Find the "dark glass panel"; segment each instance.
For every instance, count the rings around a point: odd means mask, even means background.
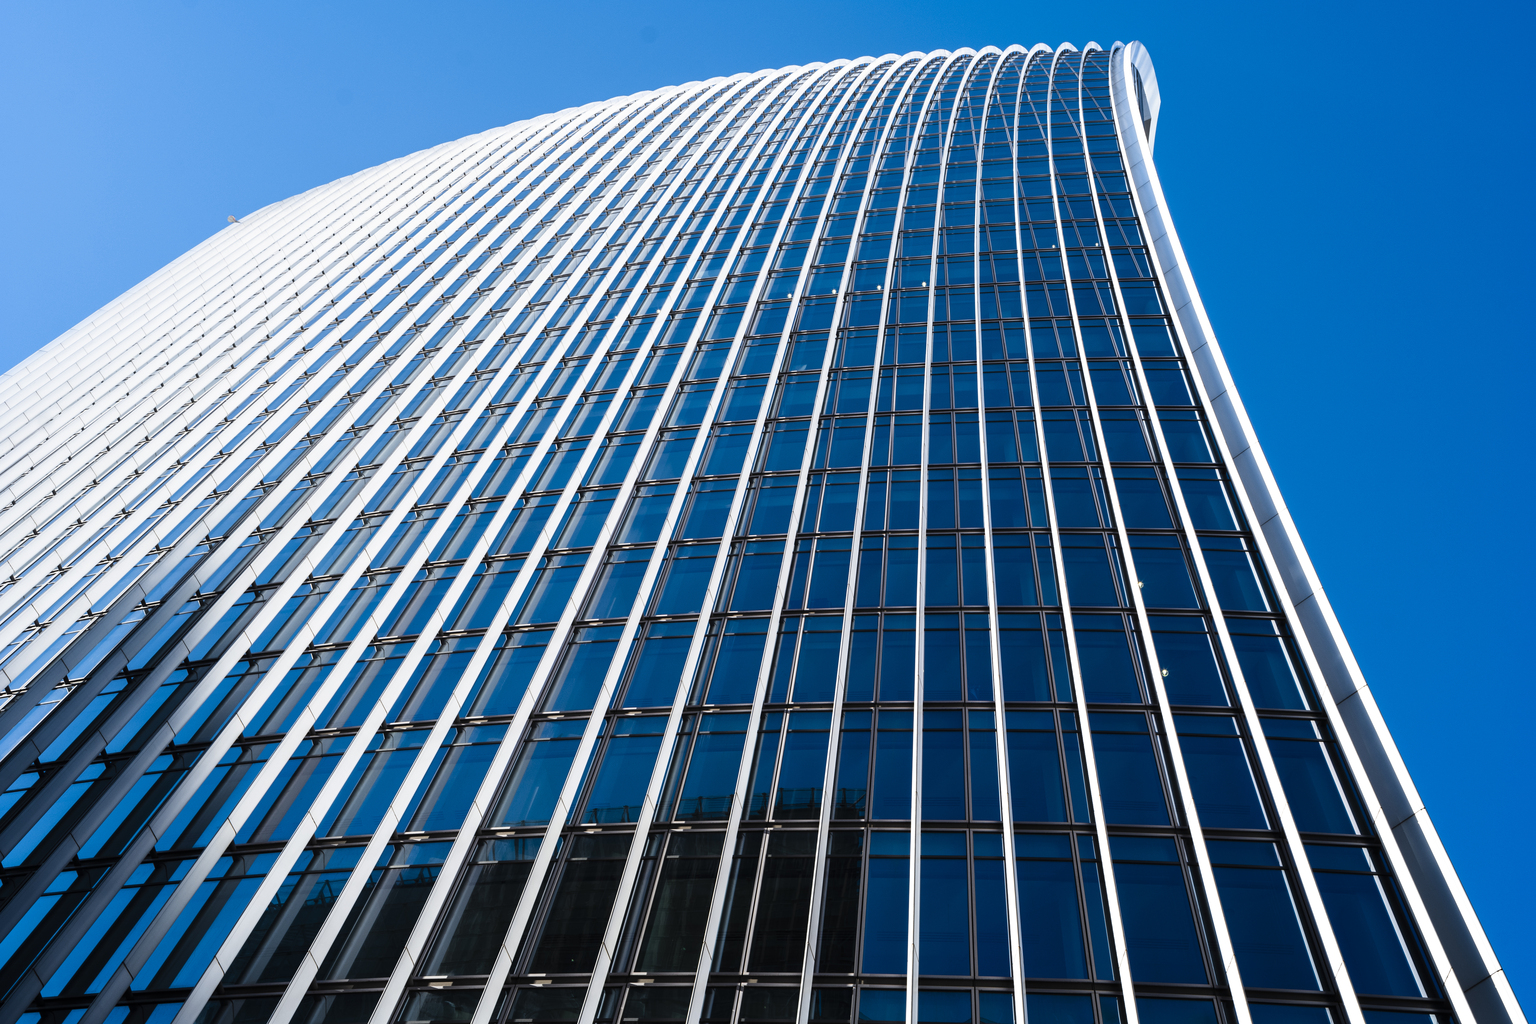
[[[572,836],[568,840],[570,851],[558,880],[543,931],[529,963],[529,970],[544,973],[584,973],[592,969],[615,897],[631,837],[627,835]]]
[[[640,971],[691,971],[697,968],[717,869],[723,833],[674,834],[670,838],[665,860],[657,882],[647,931],[636,960],[636,969]]]

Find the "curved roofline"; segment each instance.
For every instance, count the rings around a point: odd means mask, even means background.
[[[1139,41],[1134,40],[1125,46],[1126,61],[1134,69],[1136,94],[1149,153],[1153,151],[1160,106],[1160,94],[1154,65],[1146,46]]]

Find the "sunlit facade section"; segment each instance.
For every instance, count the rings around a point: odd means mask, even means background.
[[[889,54],[731,76],[590,104],[447,143],[301,194],[231,224],[0,379],[0,1021],[36,1024],[897,1024],[1515,1024],[1521,1012],[1392,745],[1270,476],[1187,270],[1151,160],[1161,97],[1140,43]]]

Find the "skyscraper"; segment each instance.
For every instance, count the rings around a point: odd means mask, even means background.
[[[235,222],[5,375],[0,507],[0,1020],[47,1024],[503,1022],[928,1022],[943,1024],[1410,1024],[1524,1020],[1340,633],[1253,435],[1188,272],[1151,161],[1160,97],[1148,53],[1136,43],[892,55],[733,76],[592,104],[438,146],[313,190]]]

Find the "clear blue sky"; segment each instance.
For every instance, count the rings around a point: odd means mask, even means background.
[[[1283,491],[1386,719],[1517,991],[1536,983],[1536,889],[1531,883],[1533,828],[1531,522],[1532,248],[1531,3],[1001,3],[895,0],[879,3],[322,3],[0,3],[0,294],[0,371],[226,224],[224,219],[419,148],[544,112],[666,84],[837,57],[992,44],[1143,40],[1156,60],[1164,103],[1156,153],[1171,209],[1219,337]]]

